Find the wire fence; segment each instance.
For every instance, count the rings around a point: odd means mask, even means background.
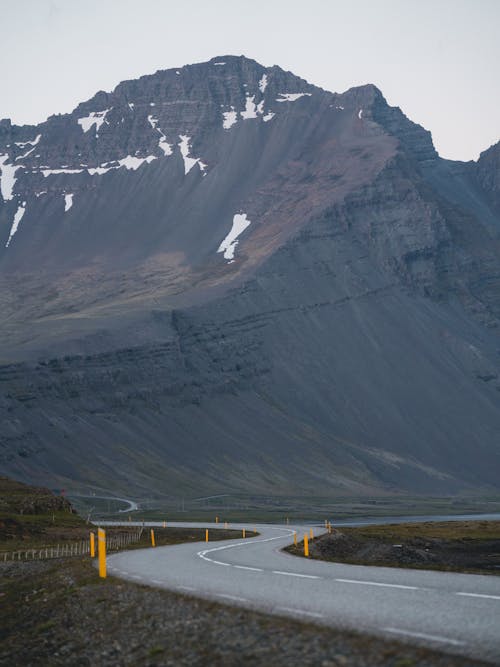
[[[65,542],[54,546],[50,546],[37,549],[20,550],[0,553],[0,562],[15,561],[28,561],[89,555],[90,553],[90,539],[83,539],[78,541]],[[116,551],[124,548],[131,544],[140,541],[144,529],[140,527],[137,529],[125,532],[115,533],[110,533],[106,535],[106,547],[107,551]]]

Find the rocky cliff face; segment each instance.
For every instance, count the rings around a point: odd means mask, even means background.
[[[382,490],[436,493],[497,488],[499,413],[498,323],[500,318],[498,168],[494,146],[475,164],[452,163],[438,158],[428,132],[388,105],[374,85],[337,94],[326,92],[276,67],[266,69],[246,58],[229,56],[119,84],[113,93],[101,93],[66,116],[55,116],[36,128],[0,123],[3,203],[0,207],[0,268],[2,333],[0,380],[0,469],[30,480],[54,480],[122,490],[128,487],[190,493],[237,491],[260,493],[371,493]]]

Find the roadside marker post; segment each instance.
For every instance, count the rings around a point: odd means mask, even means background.
[[[95,556],[95,536],[94,532],[90,532],[90,554],[91,558],[94,558]]]
[[[218,524],[219,522],[219,518],[217,515],[215,518],[215,523]]]
[[[294,546],[297,546],[297,533],[298,532],[294,531]]]
[[[154,547],[156,546],[155,541],[155,536],[154,531],[155,530],[151,529],[151,543],[152,547]]]
[[[245,528],[243,528],[242,531],[242,537],[244,538],[246,537]]]
[[[106,534],[104,530],[98,527],[98,549],[99,571],[99,576],[102,578],[106,578],[107,574],[106,561]]]
[[[309,550],[308,537],[306,533],[304,536],[304,555],[305,557],[309,557]]]
[[[313,530],[311,527],[310,532],[310,536],[309,534],[310,539],[313,539]]]
[[[166,528],[166,521],[163,521],[163,528]]]
[[[207,543],[209,540],[209,533],[208,529],[206,529],[206,533],[205,540]]]
[[[227,529],[228,527],[228,525],[227,520],[224,525],[224,528]]]
[[[257,531],[255,526],[254,529],[254,534],[257,534]]]

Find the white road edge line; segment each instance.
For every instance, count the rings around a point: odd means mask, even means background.
[[[181,585],[177,587],[180,589],[190,591],[196,591],[197,589],[193,587]]]
[[[281,611],[285,611],[291,613],[300,615],[304,615],[316,618],[323,618],[324,616],[325,615],[319,613],[307,611],[307,610],[291,608],[292,607],[277,607],[277,610]]]
[[[204,560],[213,564],[235,567],[231,564],[218,561],[207,556],[208,553],[229,549],[245,545],[245,546],[258,543],[272,541],[293,535],[294,530],[285,528],[273,528],[273,530],[284,530],[286,533],[275,537],[258,540],[254,539],[245,541],[216,547],[209,549],[205,549],[197,552],[197,555]]]
[[[234,565],[233,567],[239,569],[253,571],[259,572],[263,572],[263,569],[254,567],[238,565]]]
[[[244,602],[248,601],[248,599],[243,597],[231,595],[229,594],[223,594],[217,593],[216,596],[222,598],[236,601],[240,601]]]
[[[335,578],[334,581],[345,583],[350,583],[354,584],[375,586],[386,587],[409,590],[419,590],[419,587],[403,585],[383,583],[379,582],[366,581],[360,580],[353,580],[347,579]]]
[[[464,592],[457,592],[456,595],[471,597],[475,597],[482,598],[500,600],[500,596],[487,594],[470,593]]]
[[[408,631],[396,628],[389,627],[385,627],[381,629],[394,634],[409,636],[411,637],[424,639],[437,642],[446,643],[458,646],[464,646],[465,642],[450,638],[440,636],[417,632]]]
[[[161,581],[156,579],[151,579],[152,583],[159,585],[162,585],[164,582]]]
[[[279,571],[273,570],[272,573],[281,575],[297,577],[301,578],[314,579],[320,579],[321,577],[314,575],[309,575],[297,573],[283,571]]]

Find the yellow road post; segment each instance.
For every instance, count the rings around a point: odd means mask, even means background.
[[[151,534],[151,543],[152,547],[154,547],[156,546],[155,541],[155,536],[154,531],[152,528],[150,532]]]
[[[304,556],[309,557],[309,550],[308,537],[306,533],[304,536]]]
[[[102,578],[106,578],[107,574],[106,565],[106,534],[103,529],[99,528],[98,531],[98,549],[99,571],[99,576]]]
[[[205,540],[207,543],[209,540],[209,533],[208,529],[206,529],[206,533]]]
[[[95,536],[94,532],[90,532],[90,555],[93,559],[95,556]]]
[[[244,539],[246,535],[245,531],[245,528],[243,528],[242,531],[242,536]]]
[[[218,524],[219,522],[219,518],[217,515],[215,518],[215,523]]]
[[[297,533],[298,532],[294,531],[294,546],[297,546]]]
[[[313,530],[311,527],[310,532],[310,539],[313,539]]]

